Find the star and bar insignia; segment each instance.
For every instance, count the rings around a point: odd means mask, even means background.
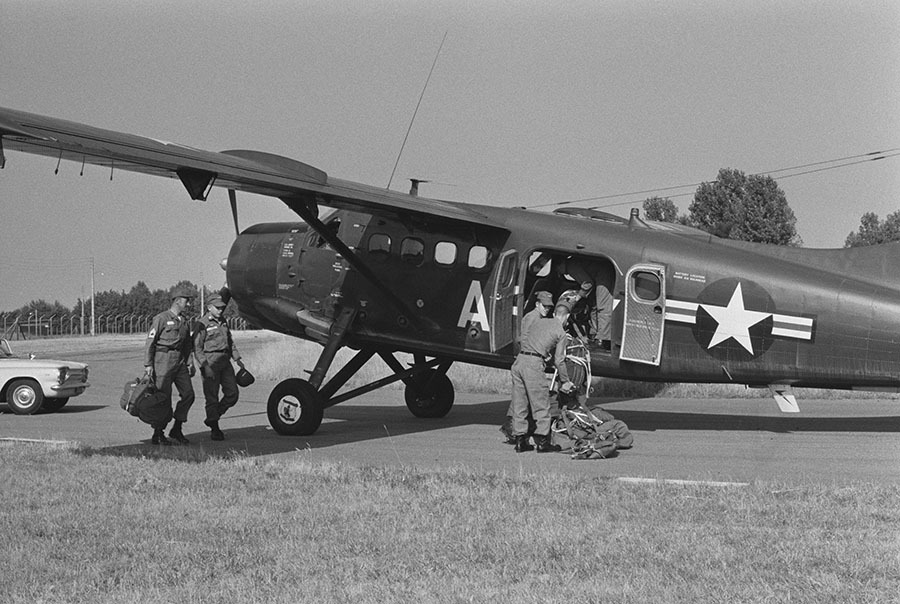
[[[733,342],[754,359],[767,350],[774,338],[782,338],[806,341],[813,341],[815,317],[774,312],[774,303],[766,291],[756,283],[731,279],[714,283],[701,293],[698,302],[666,299],[665,321],[692,325],[696,340],[709,351]],[[745,294],[745,287],[752,291],[750,295]]]

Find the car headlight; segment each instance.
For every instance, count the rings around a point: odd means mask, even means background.
[[[58,382],[61,386],[68,378],[69,368],[64,366],[59,368]]]
[[[88,376],[89,370],[88,366],[85,366],[83,370],[84,382],[87,382],[88,380]]]

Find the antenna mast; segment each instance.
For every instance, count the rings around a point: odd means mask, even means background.
[[[401,156],[415,119],[418,110],[437,62],[439,56],[448,32],[446,30],[438,49],[425,83],[421,92],[403,141],[392,171],[386,188],[390,189],[391,184],[400,160]]]

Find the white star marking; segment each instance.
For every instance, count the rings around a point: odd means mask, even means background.
[[[749,332],[749,328],[771,316],[771,313],[745,310],[741,285],[739,281],[726,307],[701,304],[700,306],[719,324],[708,345],[708,349],[730,338],[736,341],[750,354],[754,354]]]

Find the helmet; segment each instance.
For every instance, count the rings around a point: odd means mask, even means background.
[[[235,378],[238,385],[242,387],[247,387],[255,382],[255,377],[245,368],[241,368],[236,374]]]

